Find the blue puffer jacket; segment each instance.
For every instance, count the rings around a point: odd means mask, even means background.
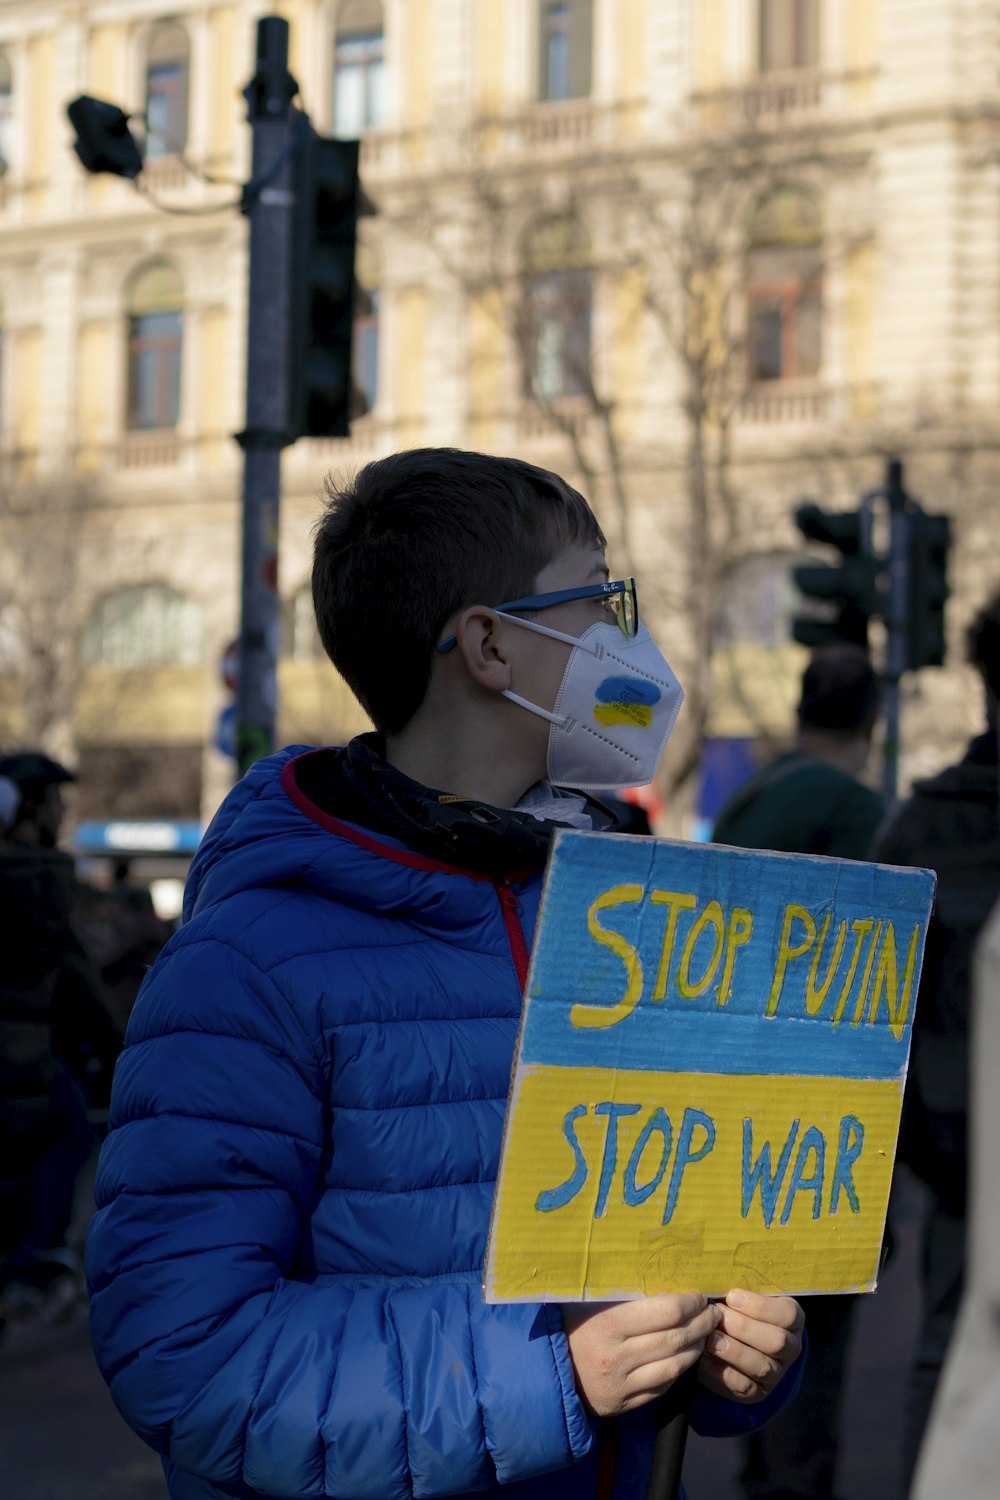
[[[588,1500],[597,1493],[598,1441],[577,1395],[558,1309],[548,1306],[485,1306],[479,1289],[526,960],[541,877],[506,885],[450,868],[321,813],[297,790],[288,751],[258,764],[230,796],[206,836],[189,879],[186,924],[157,961],[135,1007],[114,1085],[109,1137],[102,1151],[88,1251],[94,1349],[121,1413],[161,1453],[174,1500],[222,1500],[222,1496],[396,1500],[506,1489],[513,1500]],[[614,1495],[623,1500],[645,1494],[653,1415],[647,1408],[620,1422]],[[788,1395],[789,1376],[767,1402],[752,1409],[698,1395],[695,1428],[734,1433],[760,1424]]]

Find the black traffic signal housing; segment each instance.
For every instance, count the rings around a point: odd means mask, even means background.
[[[950,519],[944,515],[930,515],[918,509],[908,513],[908,587],[906,633],[906,668],[913,671],[926,666],[943,666],[945,659],[945,607],[949,594],[947,579],[947,563],[951,540]]]
[[[352,334],[355,300],[354,270],[357,224],[361,199],[358,177],[359,142],[320,137],[302,118],[294,165],[295,201],[290,295],[289,438],[347,436],[351,416],[358,414],[352,384]]]
[[[108,173],[133,180],[143,169],[143,156],[129,128],[129,116],[117,105],[82,94],[67,105],[67,114],[77,136],[74,148],[84,168],[91,173]]]
[[[793,580],[804,598],[823,602],[823,612],[797,614],[793,620],[793,639],[810,649],[841,642],[868,648],[868,622],[880,609],[879,584],[879,561],[869,548],[867,519],[865,511],[827,512],[810,501],[799,506],[795,513],[796,526],[806,540],[823,542],[841,555],[837,564],[805,563],[793,568]]]

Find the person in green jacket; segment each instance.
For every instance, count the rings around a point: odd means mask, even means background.
[[[827,647],[816,652],[805,669],[797,712],[798,730],[793,747],[760,770],[732,795],[720,812],[712,834],[713,841],[739,847],[824,855],[863,860],[886,811],[883,797],[857,780],[868,758],[879,705],[878,681],[865,651],[847,644]]]
[[[793,747],[753,775],[725,804],[712,831],[714,842],[744,847],[863,860],[869,857],[869,849],[886,813],[884,799],[857,779],[868,757],[879,705],[878,681],[865,650],[846,644],[817,650],[804,671],[797,713],[799,727]],[[745,1463],[741,1477],[747,1500],[832,1500],[837,1455],[839,1408],[851,1316],[856,1298],[840,1296],[804,1297],[809,1329],[809,1356],[798,1398],[765,1429],[745,1437]]]

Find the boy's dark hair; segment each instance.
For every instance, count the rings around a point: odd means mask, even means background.
[[[470,604],[493,605],[532,593],[538,573],[566,547],[575,544],[605,546],[605,538],[586,500],[557,475],[519,460],[451,449],[415,449],[368,463],[347,486],[326,479],[327,507],[316,528],[312,587],[318,629],[324,648],[382,734],[400,731],[423,702],[430,676],[433,650],[449,617]]]
[[[824,647],[814,654],[804,672],[798,711],[800,729],[813,729],[850,736],[871,732],[877,717],[879,705],[878,679],[866,652],[861,647],[845,644]]]
[[[994,699],[1000,700],[1000,593],[996,593],[980,610],[968,628],[966,640],[969,661],[979,672],[988,691]]]

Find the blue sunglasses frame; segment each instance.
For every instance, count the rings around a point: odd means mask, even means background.
[[[637,634],[639,618],[636,586],[634,577],[563,590],[507,601],[494,607],[498,613],[511,613],[521,610],[542,610],[561,604],[589,598],[605,597],[613,600],[622,595],[621,607],[615,611],[619,627],[627,638],[633,638]],[[453,634],[435,646],[436,653],[445,654],[457,645],[457,636]]]

